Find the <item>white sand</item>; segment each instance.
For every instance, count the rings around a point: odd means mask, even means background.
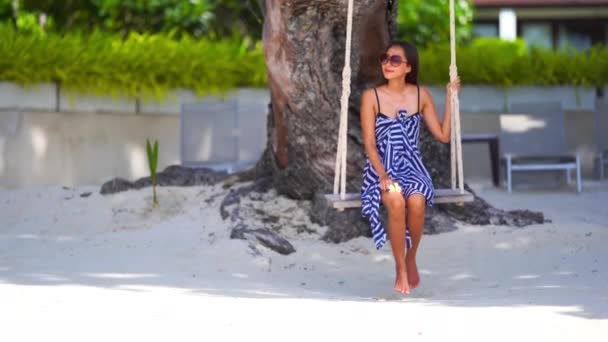
[[[424,237],[419,256],[422,284],[407,299],[392,293],[393,265],[389,249],[376,252],[370,239],[361,238],[337,245],[318,241],[325,228],[310,224],[294,202],[268,195],[257,205],[276,210],[283,233],[294,245],[298,252],[284,257],[260,246],[257,256],[244,240],[229,240],[229,225],[221,219],[218,208],[225,192],[221,187],[159,188],[161,207],[150,210],[150,188],[103,197],[95,186],[67,190],[55,187],[0,191],[0,341],[226,341],[239,339],[273,341],[336,341],[390,338],[436,341],[452,340],[525,341],[608,341],[608,183],[585,183],[585,192],[580,195],[566,191],[521,191],[509,196],[504,191],[487,187],[479,189],[483,197],[500,208],[541,210],[554,222],[522,228],[462,226],[456,232]],[[314,232],[295,234],[294,221],[309,227]],[[86,199],[78,196],[87,190],[94,193]],[[217,195],[210,204],[204,200]]]

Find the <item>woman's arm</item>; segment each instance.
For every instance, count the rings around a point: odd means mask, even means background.
[[[363,92],[361,101],[360,116],[365,151],[374,169],[380,178],[380,187],[384,192],[388,187],[391,181],[388,176],[384,168],[376,147],[375,130],[376,112],[375,103],[376,101],[373,89],[368,89]]]
[[[459,79],[448,84],[446,92],[446,100],[443,118],[440,123],[431,94],[425,87],[421,87],[421,96],[423,117],[430,133],[439,141],[443,143],[449,143],[451,135],[451,115],[452,115],[449,104],[449,100],[453,89],[458,89],[460,85]]]

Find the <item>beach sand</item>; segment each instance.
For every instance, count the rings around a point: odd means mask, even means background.
[[[309,202],[289,200],[272,192],[243,200],[245,208],[274,211],[274,223],[297,250],[286,257],[249,241],[230,239],[230,221],[221,219],[219,206],[227,191],[219,185],[183,188],[165,187],[158,189],[160,207],[151,208],[151,188],[104,196],[98,193],[99,187],[39,187],[0,191],[0,341],[230,341],[238,339],[269,341],[311,341],[391,338],[436,341],[454,340],[523,341],[608,341],[608,182],[587,182],[581,195],[569,190],[516,190],[513,194],[482,184],[472,186],[481,196],[498,208],[541,210],[551,222],[524,227],[458,225],[457,231],[435,235],[424,235],[418,257],[421,285],[406,297],[393,292],[394,268],[390,248],[376,251],[370,238],[359,238],[340,244],[331,244],[318,240],[326,228],[309,222],[306,212]]]

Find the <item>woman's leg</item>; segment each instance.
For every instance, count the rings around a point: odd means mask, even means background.
[[[424,224],[426,199],[422,194],[414,193],[407,197],[407,225],[410,231],[412,242],[412,247],[407,251],[406,258],[406,266],[409,286],[413,289],[419,285],[420,280],[417,268],[416,259],[416,253],[422,237]]]
[[[406,239],[405,238],[405,199],[402,193],[398,192],[382,192],[382,204],[387,208],[388,216],[388,228],[387,230],[393,254],[395,260],[396,272],[395,290],[405,294],[410,294],[410,288],[408,282],[407,272],[405,258]]]

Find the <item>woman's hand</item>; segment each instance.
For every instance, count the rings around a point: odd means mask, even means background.
[[[395,182],[394,180],[390,179],[391,178],[387,175],[383,175],[385,176],[381,176],[380,179],[379,184],[381,191],[388,191],[390,186]]]
[[[459,78],[455,78],[457,79],[453,81],[448,83],[446,87],[448,97],[449,96],[453,93],[454,90],[459,91],[460,89],[460,80]]]

